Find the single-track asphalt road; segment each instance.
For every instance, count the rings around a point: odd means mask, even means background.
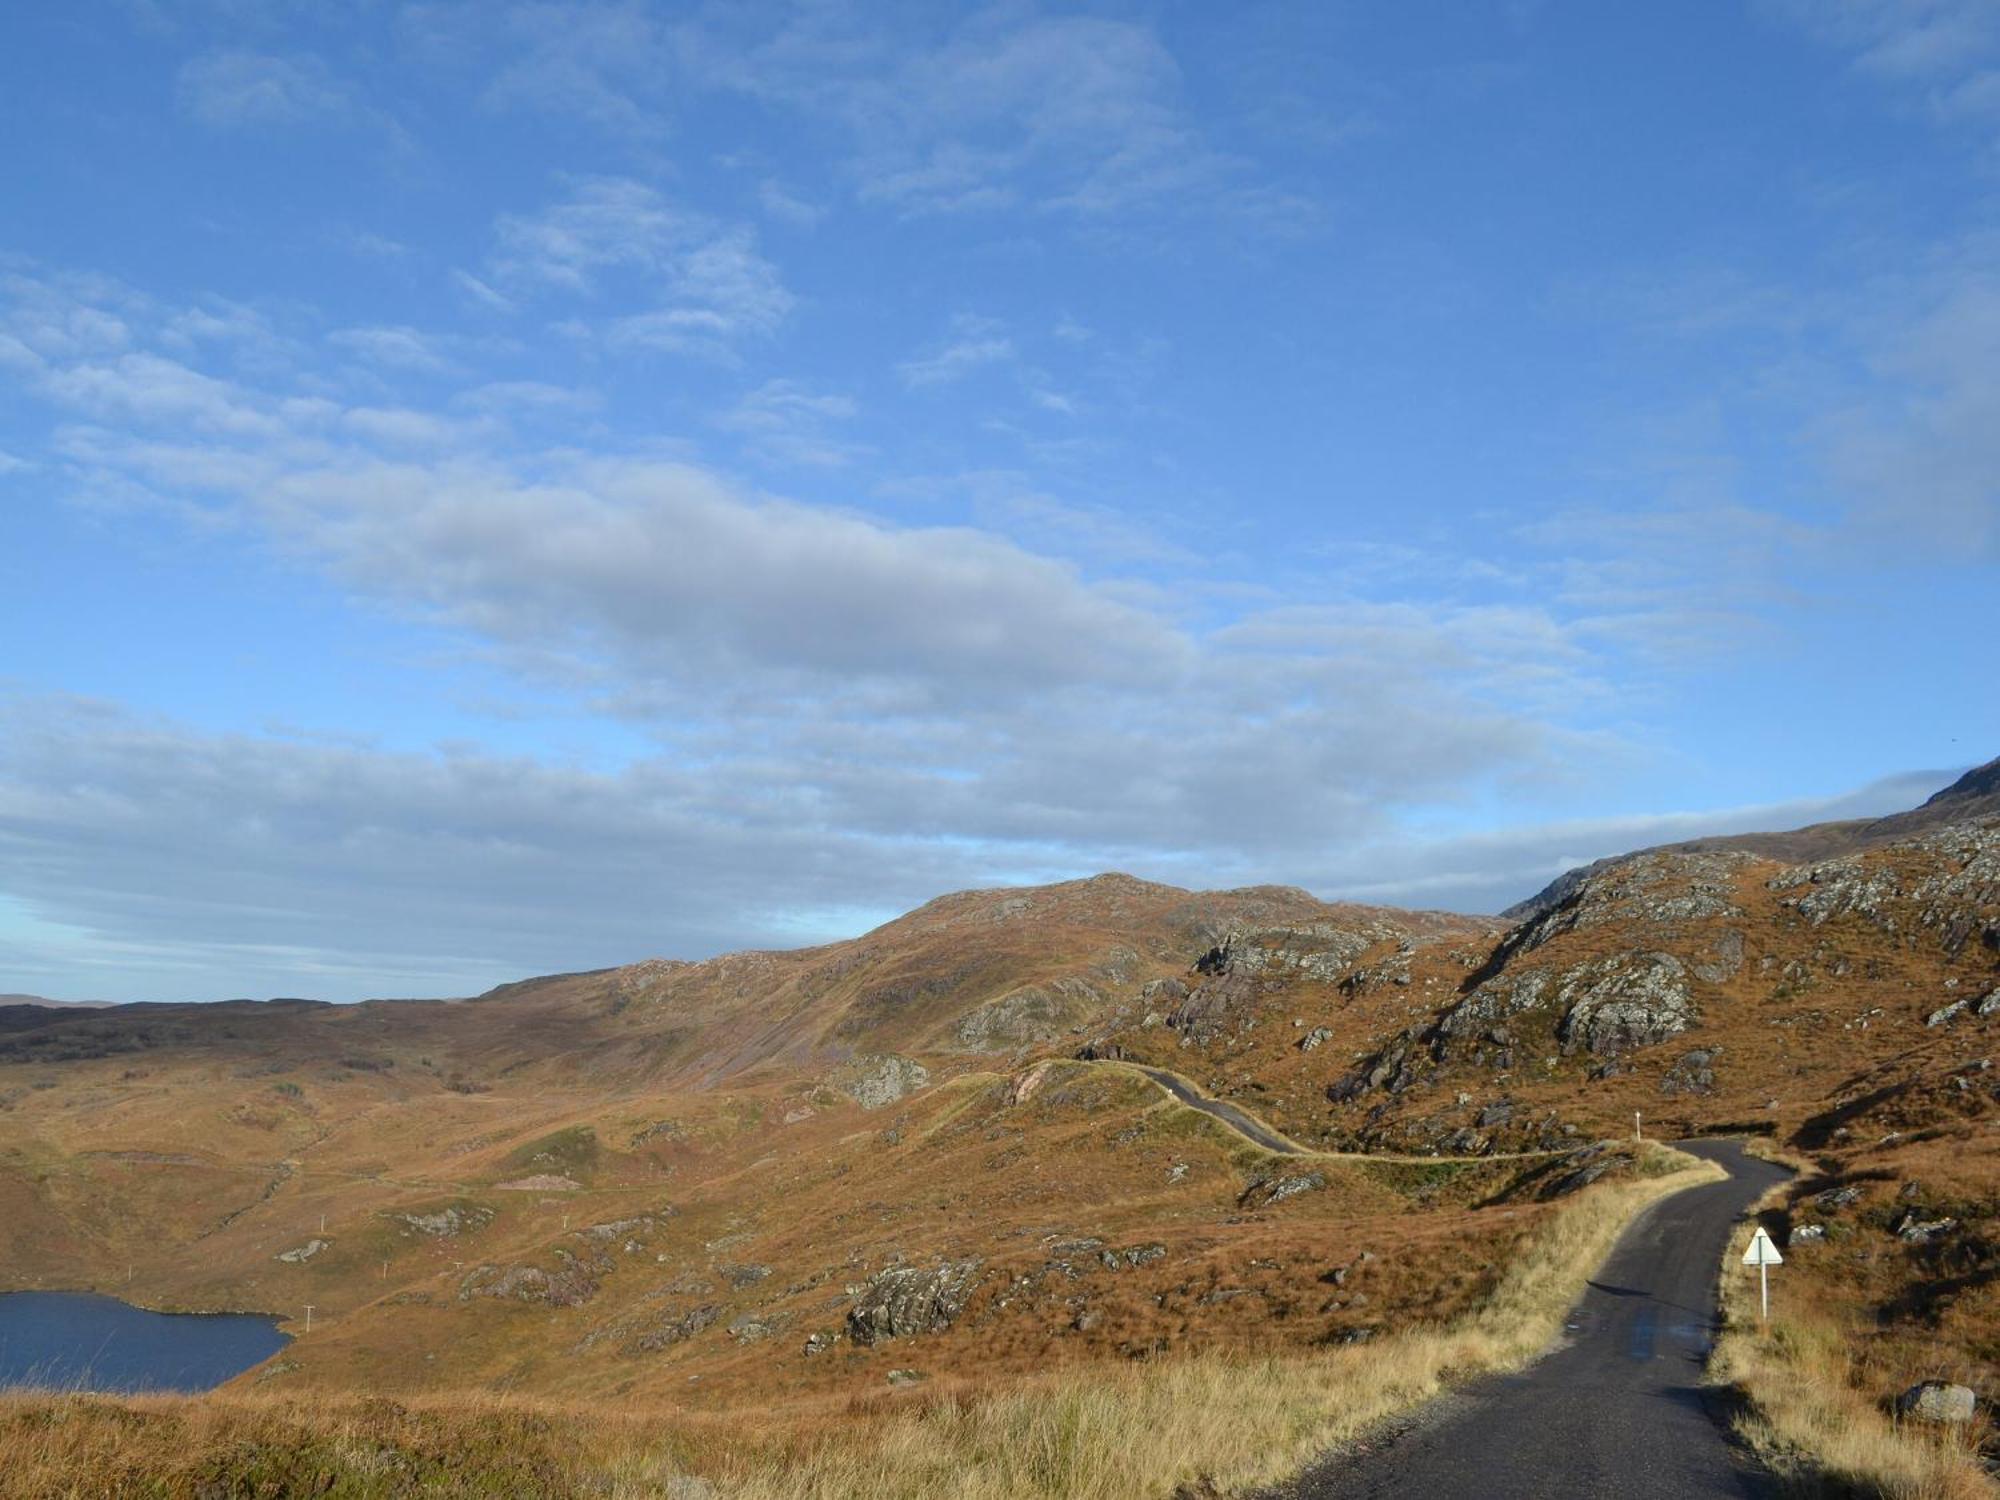
[[[1277,1133],[1238,1106],[1205,1095],[1184,1079],[1165,1069],[1135,1063],[1138,1069],[1182,1103],[1222,1121],[1261,1147],[1275,1153],[1292,1155],[1303,1154],[1303,1148]]]
[[[1354,1445],[1329,1455],[1272,1497],[1293,1500],[1689,1500],[1772,1495],[1776,1490],[1729,1439],[1714,1396],[1702,1386],[1703,1368],[1717,1327],[1716,1276],[1733,1227],[1746,1207],[1788,1175],[1783,1169],[1745,1154],[1737,1141],[1676,1142],[1681,1150],[1719,1163],[1730,1179],[1686,1189],[1645,1210],[1628,1228],[1568,1319],[1568,1335],[1557,1350],[1523,1371],[1475,1382]]]

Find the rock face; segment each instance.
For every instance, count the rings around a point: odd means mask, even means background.
[[[1898,1414],[1906,1418],[1949,1424],[1969,1423],[1976,1411],[1977,1401],[1975,1392],[1966,1386],[1939,1381],[1925,1381],[1904,1391],[1897,1401]]]
[[[854,1343],[865,1346],[912,1335],[944,1331],[959,1317],[976,1286],[982,1263],[977,1258],[945,1263],[934,1268],[894,1267],[874,1275],[847,1317],[848,1335]]]
[[[854,1070],[834,1083],[865,1109],[875,1109],[898,1101],[910,1094],[927,1086],[930,1080],[928,1070],[914,1060],[890,1054],[857,1059]]]
[[[1670,954],[1655,953],[1615,957],[1571,972],[1558,990],[1558,1001],[1568,1005],[1556,1033],[1566,1056],[1582,1049],[1600,1055],[1653,1045],[1691,1027],[1695,1018],[1684,964]]]

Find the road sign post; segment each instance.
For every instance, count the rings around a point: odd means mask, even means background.
[[[1760,1271],[1760,1321],[1768,1326],[1768,1270],[1770,1266],[1783,1264],[1782,1256],[1764,1228],[1758,1226],[1743,1257],[1744,1265],[1755,1265]]]

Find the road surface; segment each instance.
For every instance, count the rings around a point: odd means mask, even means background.
[[[1696,1500],[1768,1496],[1776,1491],[1730,1440],[1701,1376],[1716,1324],[1716,1271],[1739,1213],[1787,1174],[1780,1168],[1744,1154],[1736,1141],[1677,1143],[1679,1148],[1724,1165],[1731,1179],[1684,1190],[1645,1212],[1626,1232],[1570,1317],[1568,1342],[1526,1371],[1476,1382],[1347,1450],[1330,1455],[1270,1500]]]
[[[1222,1121],[1258,1145],[1276,1153],[1296,1155],[1303,1154],[1303,1148],[1275,1132],[1238,1106],[1202,1094],[1185,1080],[1164,1069],[1135,1064],[1139,1070],[1168,1091],[1173,1097],[1195,1109]]]

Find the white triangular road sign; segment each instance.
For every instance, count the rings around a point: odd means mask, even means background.
[[[1783,1258],[1775,1244],[1763,1228],[1758,1226],[1743,1257],[1743,1264],[1753,1266],[1766,1266],[1783,1264]]]

